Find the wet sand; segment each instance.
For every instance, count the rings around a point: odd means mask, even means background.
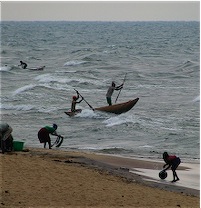
[[[165,182],[155,178],[155,174],[160,171],[163,163],[156,161],[147,161],[139,159],[133,159],[88,153],[80,152],[73,152],[43,149],[29,148],[29,152],[17,152],[0,154],[1,167],[0,172],[2,177],[0,181],[1,187],[1,198],[0,207],[38,207],[117,207],[121,206],[126,207],[199,207],[200,203],[199,188],[189,186],[182,181],[183,175],[188,176],[197,170],[186,167],[182,164],[178,172],[178,176],[181,170],[180,185],[170,183],[168,180]],[[167,174],[171,177],[171,171]],[[150,174],[152,170],[156,172]]]

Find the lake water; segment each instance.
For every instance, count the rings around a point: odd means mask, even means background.
[[[1,77],[1,115],[2,121],[7,122],[12,126],[14,139],[24,141],[27,147],[44,147],[39,142],[37,135],[38,130],[45,125],[58,124],[58,133],[65,137],[61,149],[66,150],[82,150],[133,157],[152,158],[156,159],[161,158],[164,151],[177,155],[184,161],[199,161],[200,129],[200,90],[200,35],[199,22],[1,22],[1,67],[0,71]],[[118,115],[92,111],[84,101],[76,106],[84,111],[71,119],[63,112],[70,108],[72,96],[76,94],[74,89],[78,90],[88,103],[95,108],[107,105],[105,93],[113,80],[118,85],[122,83],[126,72],[127,74],[124,86],[118,99],[118,103],[127,101],[139,97],[139,101],[131,110],[124,114]],[[44,71],[31,71],[18,67],[20,60],[25,61],[29,67],[46,66]],[[119,92],[115,91],[112,98],[113,104]],[[55,136],[51,140],[55,142]]]

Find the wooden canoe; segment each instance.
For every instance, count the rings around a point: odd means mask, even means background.
[[[118,114],[124,113],[128,111],[138,102],[139,98],[135,98],[137,99],[131,100],[127,102],[116,104],[110,106],[106,106],[97,108],[95,108],[95,110],[107,112],[111,113]]]
[[[138,102],[139,98],[135,98],[137,99],[131,100],[127,102],[116,104],[109,106],[107,106],[96,108],[94,110],[106,112],[117,114],[119,114],[124,113],[128,111]],[[68,111],[64,113],[66,114],[71,117],[72,117],[78,114],[79,113],[83,112],[82,111],[81,109],[78,109],[74,112]]]

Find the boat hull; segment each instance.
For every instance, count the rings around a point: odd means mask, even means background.
[[[75,112],[69,111],[65,112],[65,114],[66,114],[71,117],[72,117],[78,114],[79,112],[80,114],[82,110],[81,109],[77,109]]]
[[[107,112],[111,113],[118,114],[124,113],[128,111],[138,102],[139,98],[135,98],[137,99],[131,100],[129,101],[124,103],[116,104],[110,106],[106,106],[97,108],[95,108],[95,110]]]
[[[44,70],[45,66],[41,66],[39,67],[31,68],[27,68],[28,70],[39,71]]]
[[[137,99],[131,100],[127,102],[111,105],[112,106],[107,106],[96,108],[94,110],[106,112],[110,113],[119,114],[125,113],[134,107],[134,105],[138,102],[139,98],[135,98]],[[76,115],[82,111],[81,109],[78,109],[74,112],[68,111],[64,113],[71,117],[75,116]]]

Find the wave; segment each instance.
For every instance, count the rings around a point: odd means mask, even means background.
[[[185,62],[177,66],[176,69],[177,72],[184,72],[188,74],[195,72],[198,72],[199,70],[199,64],[193,62],[188,60],[188,61]]]
[[[73,60],[75,61],[70,61],[66,62],[63,66],[74,66],[84,64],[88,62],[86,61],[81,61]]]
[[[76,73],[78,71],[74,70],[67,71],[65,70],[59,70],[54,72],[59,74],[60,72],[61,74],[66,73]]]
[[[41,108],[37,109],[37,112],[44,113],[48,113],[49,115],[49,113],[57,111],[59,109],[56,107],[52,107],[48,106],[48,108],[46,107],[39,107]]]
[[[14,96],[18,95],[27,91],[30,91],[36,88],[44,88],[48,89],[61,90],[66,90],[66,87],[58,86],[59,85],[53,86],[52,86],[47,83],[43,83],[45,84],[37,84],[39,85],[35,84],[33,84],[22,86],[24,87],[19,88],[12,93],[13,97]]]
[[[26,91],[30,91],[29,90],[34,88],[38,85],[29,84],[31,85],[26,85],[20,88],[19,88],[13,92],[13,95],[16,95]]]
[[[112,117],[102,122],[105,124],[106,124],[107,127],[110,127],[123,124],[131,123],[135,123],[137,121],[132,117],[134,116],[129,115],[128,117],[128,114],[123,114],[118,116]]]
[[[92,119],[96,118],[94,119],[100,119],[105,118],[104,115],[98,113],[93,111],[94,110],[88,109],[83,109],[81,113],[77,114],[76,117],[85,118],[94,118]]]
[[[32,111],[42,113],[50,113],[55,111],[58,110],[57,107],[43,107],[39,106],[37,107],[33,105],[29,105],[28,103],[28,105],[24,104],[17,105],[9,104],[0,104],[0,109],[4,110],[8,110],[23,111]]]
[[[6,65],[5,66],[1,66],[0,68],[0,72],[11,72],[12,70],[12,72],[16,70],[19,70],[19,67],[16,65],[9,65],[11,66]],[[21,68],[20,67],[20,69],[21,69]],[[17,73],[17,72],[16,71],[16,73]]]
[[[0,67],[0,72],[7,71],[9,71],[13,68],[8,66],[2,66],[4,67]]]
[[[0,107],[0,109],[9,110],[25,111],[29,111],[35,109],[35,107],[31,105],[19,105],[5,104],[1,104]]]
[[[102,82],[99,81],[95,78],[91,79],[85,78],[87,79],[83,78],[69,78],[64,76],[60,77],[55,75],[47,74],[42,74],[44,75],[40,75],[36,77],[35,76],[35,80],[39,81],[37,82],[48,83],[53,83],[68,84],[73,83],[84,84],[89,85],[87,84],[92,84],[97,86],[98,85],[102,86]]]
[[[44,75],[40,75],[36,77],[35,76],[35,80],[38,80],[36,81],[46,83],[57,82],[61,83],[65,84],[63,83],[68,83],[72,81],[72,79],[66,78],[57,77],[50,74],[42,74]]]
[[[193,99],[193,102],[200,102],[200,96],[197,96],[197,97]]]

